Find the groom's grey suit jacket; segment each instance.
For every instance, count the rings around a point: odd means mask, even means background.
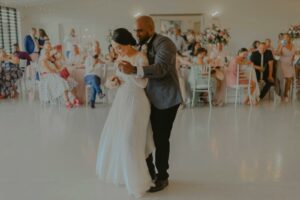
[[[157,34],[155,34],[152,38],[147,45],[147,55],[149,62],[149,66],[145,66],[143,69],[144,73],[144,77],[149,79],[148,85],[146,89],[146,92],[151,104],[159,109],[167,109],[179,104],[182,103],[182,99],[179,86],[178,75],[176,69],[176,47],[174,43],[167,37]]]

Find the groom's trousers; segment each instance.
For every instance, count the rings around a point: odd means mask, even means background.
[[[151,177],[154,179],[155,177],[159,180],[163,180],[168,179],[169,175],[167,171],[168,171],[169,167],[170,142],[169,141],[173,125],[175,120],[179,105],[177,105],[167,109],[161,110],[152,105],[151,108],[151,113],[150,117],[153,133],[154,143],[156,148],[155,155],[155,165],[154,167],[153,158],[152,154],[146,159],[147,163]],[[156,166],[157,172],[157,178],[156,175],[155,167]]]

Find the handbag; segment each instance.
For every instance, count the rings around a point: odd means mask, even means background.
[[[67,68],[63,68],[60,72],[60,76],[65,79],[67,79],[70,75],[70,74]]]

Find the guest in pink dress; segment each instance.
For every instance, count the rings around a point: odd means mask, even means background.
[[[293,62],[295,55],[296,51],[292,43],[291,37],[287,33],[283,35],[283,39],[279,44],[277,51],[277,55],[281,56],[279,61],[280,67],[283,77],[285,80],[285,88],[283,96],[283,100],[287,102],[288,102],[288,97],[289,91],[291,87],[292,81],[295,71],[293,64]]]
[[[231,60],[229,64],[228,68],[226,72],[226,82],[228,87],[234,87],[237,85],[238,71],[238,67],[240,67],[242,65],[249,65],[253,66],[253,64],[249,61],[247,61],[248,54],[248,50],[245,48],[241,48],[243,49],[239,50],[238,55]],[[239,84],[244,84],[242,85],[248,84],[249,80],[249,76],[248,78],[247,75],[240,71],[239,77],[240,76]],[[250,83],[250,94],[253,95],[255,91],[256,87],[255,81],[251,80]],[[249,97],[248,95],[244,102],[245,104],[249,104],[250,102]],[[255,105],[258,102],[254,102]]]

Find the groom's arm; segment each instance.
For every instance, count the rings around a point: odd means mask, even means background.
[[[155,57],[154,64],[140,68],[142,71],[139,70],[139,68],[137,73],[139,77],[150,78],[154,79],[157,78],[162,78],[166,76],[172,69],[170,69],[176,65],[176,48],[175,44],[168,38],[164,37],[157,42],[158,43],[158,47],[156,47],[157,51]]]

